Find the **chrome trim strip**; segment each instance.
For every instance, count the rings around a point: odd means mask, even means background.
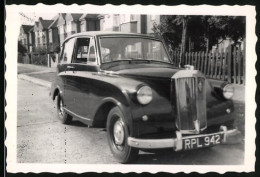
[[[203,134],[188,136],[181,138],[183,139],[196,138],[202,137],[216,135],[221,134],[225,134],[225,132],[221,131],[219,132],[207,134]]]
[[[69,112],[69,113],[74,115],[81,119],[88,120],[89,121],[93,121],[91,119],[87,118],[84,117],[74,113],[74,112],[71,111],[66,108],[63,109],[68,112]]]
[[[176,139],[162,139],[158,140],[154,139],[137,139],[132,137],[128,137],[127,141],[129,146],[139,148],[154,149],[167,148],[171,148],[176,147],[177,141]]]

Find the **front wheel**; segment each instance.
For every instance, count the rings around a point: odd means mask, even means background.
[[[59,120],[64,124],[70,124],[72,120],[72,116],[66,113],[64,109],[64,105],[62,97],[59,95],[57,97],[57,112]]]
[[[129,132],[126,123],[125,118],[119,107],[115,107],[109,112],[107,120],[107,127],[108,143],[111,150],[115,158],[121,163],[126,163],[130,162],[134,160],[138,157],[138,149],[128,146],[127,141],[128,136],[129,138]]]

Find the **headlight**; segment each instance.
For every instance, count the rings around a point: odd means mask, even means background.
[[[137,100],[138,100],[140,104],[147,104],[151,102],[152,100],[152,89],[148,86],[142,86],[137,92]]]
[[[234,88],[232,84],[226,83],[227,84],[223,85],[222,89],[224,98],[229,99],[231,99],[233,97],[234,93]]]

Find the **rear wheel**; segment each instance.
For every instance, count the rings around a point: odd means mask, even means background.
[[[129,132],[126,123],[125,118],[119,107],[115,107],[109,112],[107,120],[107,128],[108,140],[109,146],[115,158],[121,163],[126,163],[130,162],[134,160],[138,157],[138,149],[128,146],[127,141],[128,136],[129,138]]]
[[[64,124],[70,124],[72,120],[72,116],[66,113],[64,109],[64,105],[62,97],[59,95],[57,97],[57,112],[59,120]]]

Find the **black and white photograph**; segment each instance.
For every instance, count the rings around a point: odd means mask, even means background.
[[[6,108],[7,116],[6,124],[7,134],[6,143],[7,149],[7,170],[13,172],[63,172],[70,171],[83,172],[87,171],[102,172],[190,172],[194,171],[201,172],[215,171],[221,173],[229,171],[253,171],[255,160],[255,106],[254,97],[256,87],[254,79],[256,71],[254,67],[256,60],[255,48],[256,38],[254,30],[255,22],[255,9],[251,6],[199,6],[195,7],[185,6],[117,6],[109,5],[103,6],[87,5],[83,6],[49,5],[38,4],[34,6],[18,5],[7,6],[6,31],[6,56],[7,104]]]

